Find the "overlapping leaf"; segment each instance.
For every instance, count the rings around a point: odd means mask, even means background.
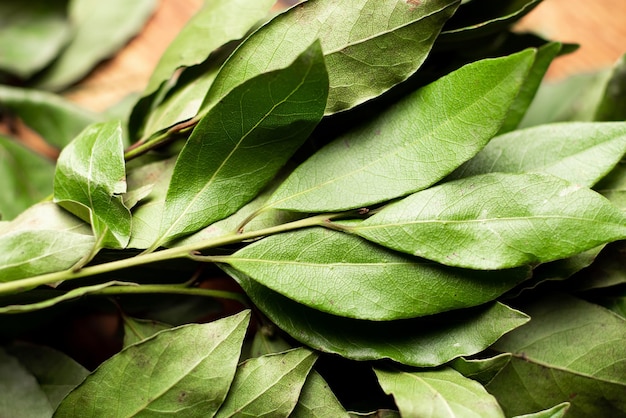
[[[125,316],[123,317],[124,325],[124,347],[137,343],[146,339],[157,333],[157,332],[172,328],[170,325],[160,322],[152,320],[147,320],[132,318]]]
[[[481,359],[469,359],[461,357],[454,360],[448,365],[467,377],[473,379],[484,385],[488,383],[510,362],[511,354],[507,353],[502,353],[491,358]]]
[[[365,125],[339,138],[315,154],[293,172],[271,198],[269,204],[277,208],[301,211],[333,211],[364,207],[411,193],[432,185],[480,151],[497,132],[520,88],[534,57],[534,51],[528,50],[508,57],[482,61],[468,65],[415,92]],[[489,83],[475,82],[488,76]]]
[[[203,107],[207,110],[234,88],[254,76],[285,66],[317,39],[321,40],[330,80],[330,89],[326,114],[343,111],[379,95],[407,78],[418,69],[427,56],[444,22],[452,15],[459,4],[459,0],[435,0],[424,2],[409,2],[402,0],[388,0],[373,2],[366,0],[343,0],[333,2],[314,0],[305,2],[275,18],[248,38],[223,67],[209,92]]]
[[[271,179],[305,140],[322,117],[328,86],[328,80],[319,44],[316,42],[287,68],[263,74],[250,80],[233,90],[201,120],[178,157],[167,193],[159,236],[155,246],[184,234],[193,232],[231,214],[253,198]]]
[[[320,374],[313,370],[309,374],[303,387],[297,404],[294,410],[289,416],[293,418],[348,418],[348,414]]]
[[[534,413],[517,416],[514,418],[561,418],[565,417],[571,405],[569,402],[565,402],[551,408],[541,411]]]
[[[595,111],[594,120],[603,121],[626,121],[626,55],[623,55],[617,62],[613,68],[610,77],[607,82],[604,93],[597,106]]]
[[[414,194],[387,207],[358,225],[349,227],[350,231],[387,247],[437,261],[443,264],[478,269],[503,269],[528,264],[546,262],[570,256],[607,242],[623,239],[626,235],[626,219],[622,213],[601,196],[594,192],[549,175],[492,173],[449,182]]]
[[[313,228],[269,237],[243,248],[226,259],[228,263],[263,285],[309,307],[336,315],[371,320],[390,320],[429,315],[449,310],[479,305],[492,300],[528,277],[529,270],[523,268],[509,271],[483,272],[450,268],[421,259],[405,256],[372,244],[358,237],[321,228]]]
[[[103,364],[63,400],[55,415],[60,418],[80,416],[91,417],[111,415],[120,417],[141,414],[183,414],[190,417],[200,417],[213,416],[225,399],[234,376],[241,347],[249,319],[247,312],[207,324],[200,325],[194,324],[163,331],[137,344],[129,346]]]

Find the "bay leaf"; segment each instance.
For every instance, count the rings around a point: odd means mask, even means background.
[[[507,353],[503,353],[490,358],[469,359],[464,357],[460,357],[453,360],[448,365],[464,376],[477,381],[483,385],[487,384],[510,362],[511,354]]]
[[[594,120],[601,121],[626,121],[626,55],[622,55],[618,60],[612,69],[603,94],[599,102],[595,111]]]
[[[158,321],[132,318],[125,315],[122,317],[124,325],[124,336],[123,345],[126,347],[144,340],[161,331],[172,328],[172,326]]]
[[[309,374],[303,387],[297,404],[294,410],[289,416],[295,418],[349,418],[348,414],[341,404],[337,399],[322,376],[313,369]]]
[[[611,201],[616,206],[620,208],[621,210],[626,211],[626,164],[620,162],[615,166],[611,172],[607,174],[604,178],[597,183],[594,189]]]
[[[571,404],[567,402],[564,402],[553,407],[545,410],[529,414],[520,415],[513,418],[560,418],[565,417],[569,409]]]

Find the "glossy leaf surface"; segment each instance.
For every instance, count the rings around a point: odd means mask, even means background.
[[[533,59],[534,52],[526,51],[512,56],[470,64],[417,91],[381,114],[371,122],[339,138],[315,154],[293,172],[271,198],[269,204],[277,208],[300,211],[335,211],[363,207],[409,194],[432,185],[480,151],[497,132],[519,90]],[[490,83],[477,83],[481,77],[489,77]]]
[[[160,243],[197,230],[231,214],[253,198],[271,179],[305,140],[322,117],[328,86],[328,80],[319,44],[315,43],[287,68],[264,74],[250,80],[232,91],[201,120],[178,157],[167,193],[158,241]]]
[[[337,399],[322,376],[313,369],[309,374],[303,387],[297,405],[289,417],[298,418],[348,418],[348,414],[341,404]]]
[[[317,354],[305,348],[299,348],[282,353],[269,355],[248,360],[239,366],[227,398],[215,417],[219,418],[239,416],[266,416],[287,417],[296,405],[302,388],[309,372],[317,358]]]
[[[123,248],[128,244],[131,230],[131,213],[124,205],[121,195],[126,192],[125,165],[121,126],[119,122],[106,122],[89,126],[65,148],[58,159],[54,181],[54,201],[83,219],[90,221],[99,245],[115,248]]]
[[[426,260],[405,256],[372,244],[358,237],[321,228],[308,229],[272,236],[247,246],[228,257],[227,262],[263,285],[309,307],[336,315],[371,320],[390,320],[423,316],[460,308],[474,306],[491,301],[529,276],[529,271],[523,268],[510,271],[484,272],[449,268]]]
[[[493,343],[505,333],[525,323],[529,319],[526,315],[500,304],[495,304],[417,319],[386,322],[372,322],[339,317],[323,313],[296,303],[285,297],[264,287],[240,273],[227,269],[231,275],[237,279],[253,302],[279,327],[296,339],[320,351],[338,354],[354,360],[367,360],[390,359],[404,364],[421,367],[438,366],[460,356],[475,354],[483,350]]]
[[[416,3],[402,0],[388,0],[373,2],[366,0],[343,0],[333,2],[315,0],[302,3],[279,16],[253,34],[225,64],[210,90],[203,107],[209,108],[234,88],[249,79],[259,74],[285,66],[317,39],[321,41],[330,80],[330,89],[326,115],[348,109],[377,96],[406,79],[418,69],[427,56],[444,22],[452,15],[458,4],[458,0],[433,0]]]
[[[444,264],[477,269],[499,269],[550,261],[570,256],[605,243],[626,237],[626,219],[620,211],[595,192],[545,174],[515,174],[493,173],[449,182],[414,194],[384,209],[350,230],[357,234],[387,247],[437,261]]]
[[[503,412],[495,399],[477,382],[465,377],[458,372],[450,368],[409,372],[393,369],[383,369],[374,367],[374,370],[384,392],[393,396],[403,418],[428,418],[493,417],[504,418]]]
[[[493,138],[484,149],[452,174],[452,178],[466,177],[491,172],[506,172],[513,173],[536,172],[550,174],[580,185],[590,187],[604,177],[619,162],[626,151],[626,123],[595,123],[573,122],[544,125],[512,132]]]
[[[78,415],[89,417],[108,415],[129,417],[139,414],[184,414],[190,417],[201,417],[212,416],[222,403],[228,391],[233,378],[241,347],[249,319],[248,312],[203,325],[188,325],[163,331],[144,341],[128,347],[104,363],[77,388],[64,399],[54,416],[61,417],[74,417]]]

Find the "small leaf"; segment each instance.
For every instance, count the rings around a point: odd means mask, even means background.
[[[0,200],[0,215],[4,221],[13,219],[28,207],[41,200],[52,192],[52,179],[54,172],[54,166],[52,162],[28,149],[11,139],[0,134],[0,186],[2,193]]]
[[[626,123],[605,123],[572,122],[544,125],[515,131],[492,139],[486,147],[473,158],[454,172],[450,178],[461,178],[491,172],[504,172],[513,173],[536,172],[550,174],[580,185],[590,187],[604,177],[619,162],[626,151]]]
[[[201,120],[178,157],[167,193],[159,236],[153,247],[177,237],[197,230],[231,214],[253,198],[277,173],[290,157],[307,138],[322,116],[328,87],[328,81],[319,43],[315,43],[287,68],[263,74],[248,81],[232,91]],[[240,171],[245,166],[245,172]]]
[[[601,307],[561,294],[536,299],[523,307],[532,317],[532,321],[498,341],[494,347],[497,351],[514,353],[511,363],[498,374],[486,388],[496,396],[508,415],[519,415],[551,407],[561,402],[571,402],[570,415],[574,417],[622,416],[626,414],[626,353],[623,342],[626,338],[626,321]]]
[[[124,335],[123,346],[125,347],[142,341],[150,337],[158,332],[172,328],[172,326],[157,321],[132,318],[124,315],[123,317],[124,327]]]
[[[503,353],[491,358],[483,359],[467,359],[463,357],[457,358],[448,365],[466,377],[470,378],[477,381],[483,385],[487,384],[510,362],[511,356],[509,353]]]
[[[92,417],[105,416],[128,417],[140,414],[183,414],[190,417],[201,417],[212,416],[221,405],[228,391],[235,373],[238,358],[249,319],[249,311],[211,323],[201,325],[193,324],[162,331],[139,343],[128,347],[104,363],[64,399],[54,417]]]
[[[542,174],[515,174],[493,173],[449,182],[414,194],[396,203],[391,204],[376,214],[354,227],[350,227],[350,231],[387,247],[437,261],[443,264],[478,269],[501,269],[565,258],[607,242],[622,239],[626,236],[626,217],[602,197],[591,190],[579,187],[555,177]]]
[[[425,260],[405,256],[372,244],[358,237],[320,228],[309,229],[271,236],[245,247],[226,258],[226,262],[263,285],[309,307],[339,316],[372,320],[389,320],[424,316],[450,310],[478,305],[493,300],[529,276],[527,268],[510,271],[484,272],[448,268]]]
[[[302,390],[296,406],[292,413],[289,416],[293,418],[349,418],[348,414],[320,374],[313,370],[309,374]]]
[[[561,418],[565,417],[571,405],[571,404],[567,402],[562,403],[557,405],[549,409],[530,414],[520,415],[513,418]]]
[[[19,418],[41,418],[52,417],[54,410],[44,392],[33,375],[22,365],[18,361],[15,357],[9,355],[2,349],[0,349],[0,416],[4,417]]]
[[[269,205],[281,209],[309,212],[337,211],[368,206],[412,193],[434,184],[482,149],[498,130],[532,63],[534,52],[529,50],[504,58],[485,60],[468,65],[417,91],[381,114],[372,121],[339,138],[315,154],[293,172],[270,199]],[[476,82],[487,77],[490,83]]]
[[[54,181],[54,201],[83,219],[90,221],[99,245],[112,248],[123,248],[128,244],[131,230],[131,212],[124,206],[121,195],[126,192],[125,166],[121,126],[119,122],[106,122],[92,125],[86,129],[63,150],[58,160]]]
[[[626,121],[626,55],[623,55],[613,67],[612,72],[608,81],[603,95],[596,109],[594,120],[603,121]]]
[[[248,38],[226,63],[220,72],[203,104],[204,109],[210,108],[235,87],[263,72],[271,71],[285,66],[317,39],[321,41],[330,80],[330,91],[325,113],[329,114],[346,110],[377,96],[406,79],[419,68],[427,56],[443,24],[454,13],[459,0],[435,0],[418,3],[401,0],[389,0],[374,2],[366,0],[345,0],[332,2],[315,0],[302,3],[275,18]]]
[[[217,418],[240,416],[260,417],[267,416],[288,417],[298,401],[300,392],[317,357],[316,353],[304,348],[298,348],[284,353],[269,355],[248,360],[239,366],[226,400],[215,416]]]
[[[110,56],[121,47],[139,31],[152,13],[157,4],[156,0],[137,0],[129,3],[123,0],[111,0],[104,2],[97,0],[74,0],[69,3],[70,18],[74,26],[75,30],[72,38],[61,54],[37,79],[37,87],[52,90],[61,90],[86,75],[97,63]]]
[[[250,352],[250,357],[259,357],[268,354],[272,354],[286,351],[294,347],[283,339],[279,334],[273,325],[264,325],[255,333]]]
[[[384,392],[393,396],[403,418],[422,418],[493,417],[505,417],[496,400],[478,383],[465,377],[453,369],[447,368],[429,371],[406,372],[395,369],[382,369],[375,367],[374,370]]]
[[[416,319],[385,322],[373,322],[333,316],[298,304],[287,298],[262,286],[243,274],[226,267],[225,270],[239,282],[256,306],[266,314],[275,324],[294,338],[311,347],[324,352],[332,353],[356,360],[370,360],[389,359],[412,366],[428,367],[441,365],[457,357],[475,354],[488,347],[504,334],[526,322],[529,318],[521,313],[498,303],[485,306]]]

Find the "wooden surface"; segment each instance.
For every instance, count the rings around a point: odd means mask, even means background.
[[[530,29],[550,39],[581,44],[581,48],[573,54],[558,59],[551,67],[548,74],[549,79],[557,79],[575,73],[593,70],[609,66],[616,61],[619,56],[626,52],[626,0],[545,0],[523,20],[519,26],[520,31]],[[100,111],[112,105],[131,92],[140,91],[144,88],[151,73],[163,51],[184,25],[203,4],[203,0],[161,0],[158,9],[139,36],[133,40],[112,59],[103,63],[86,79],[67,93],[67,97],[86,107]]]

